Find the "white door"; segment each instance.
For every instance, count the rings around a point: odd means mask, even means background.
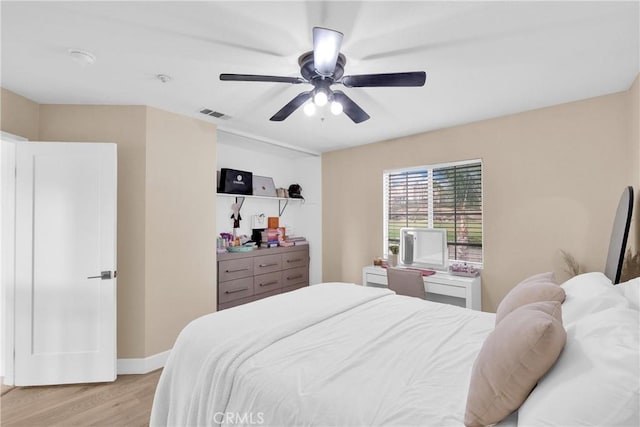
[[[113,381],[116,374],[116,145],[104,143],[47,143],[16,143],[15,264],[15,340],[14,377],[15,385],[37,385]]]

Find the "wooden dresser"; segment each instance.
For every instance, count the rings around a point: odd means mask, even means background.
[[[297,289],[309,285],[309,248],[307,244],[299,246],[258,249],[250,252],[218,254],[217,265],[218,311],[274,295]]]

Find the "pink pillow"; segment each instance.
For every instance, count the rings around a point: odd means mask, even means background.
[[[546,273],[541,273],[530,276],[520,282],[521,284],[523,283],[536,282],[546,282],[557,283],[555,279],[555,274],[552,272],[544,272]]]
[[[517,285],[503,298],[498,307],[496,313],[496,325],[507,315],[517,308],[530,303],[542,301],[557,301],[561,303],[565,300],[565,290],[555,282],[553,272],[534,275],[524,280]]]
[[[504,318],[505,322],[500,322],[485,341],[475,361],[471,376],[464,422],[467,427],[485,426],[499,422],[521,406],[542,376],[554,365],[566,342],[566,333],[562,324],[561,303],[557,301],[545,301],[528,304],[514,310]]]

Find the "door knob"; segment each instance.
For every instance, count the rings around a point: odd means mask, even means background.
[[[86,277],[89,279],[95,279],[108,280],[112,278],[112,272],[110,271],[102,271],[100,276],[92,276]]]

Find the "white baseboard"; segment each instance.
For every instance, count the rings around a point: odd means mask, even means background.
[[[132,359],[117,359],[117,375],[138,374],[144,374],[164,367],[170,353],[170,350],[144,358]]]

